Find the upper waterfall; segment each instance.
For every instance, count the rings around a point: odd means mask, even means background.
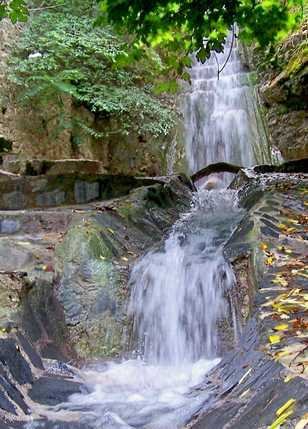
[[[227,38],[224,52],[219,54],[213,53],[204,65],[194,59],[190,73],[191,77],[191,84],[185,93],[184,100],[184,116],[186,151],[189,169],[194,173],[209,164],[217,162],[224,161],[243,166],[251,166],[258,161],[263,161],[264,153],[263,147],[266,146],[266,136],[258,110],[256,99],[253,88],[250,84],[250,75],[242,63],[239,52],[239,45],[236,39],[232,45],[232,35]],[[218,75],[218,68],[224,67],[223,71]]]

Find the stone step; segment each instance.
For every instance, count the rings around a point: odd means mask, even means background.
[[[4,155],[2,158],[2,169],[11,173],[29,176],[47,175],[50,176],[68,174],[89,174],[93,175],[102,174],[107,174],[106,165],[100,161],[84,159],[71,159],[49,160],[39,159],[21,160],[15,155]]]

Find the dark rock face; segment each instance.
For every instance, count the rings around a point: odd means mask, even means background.
[[[61,370],[62,365],[58,364],[58,371],[55,373],[50,370],[45,370],[41,360],[37,353],[27,339],[20,331],[14,334],[6,335],[0,339],[0,428],[10,428],[15,429],[28,427],[25,422],[29,415],[34,412],[28,406],[29,398],[38,404],[53,406],[66,401],[71,394],[83,392],[85,388],[77,381],[74,373],[69,371]],[[75,422],[64,422],[48,421],[37,416],[36,421],[40,428],[62,428],[69,429],[86,428],[86,426]]]
[[[257,429],[269,427],[278,417],[276,411],[292,399],[294,403],[287,410],[291,413],[285,420],[285,427],[293,427],[305,414],[308,398],[307,367],[305,363],[305,336],[307,332],[306,324],[301,324],[307,289],[307,281],[305,275],[305,262],[308,219],[304,212],[307,201],[307,176],[300,174],[266,174],[261,167],[263,175],[246,176],[246,184],[240,190],[241,204],[247,208],[248,212],[225,246],[225,254],[232,262],[237,279],[238,299],[238,312],[244,329],[234,349],[226,354],[220,363],[206,378],[199,388],[209,391],[211,395],[209,402],[187,427],[196,429],[211,428]],[[292,306],[288,306],[288,299],[292,299]]]
[[[276,70],[271,73],[266,74],[261,90],[261,94],[266,110],[266,116],[270,133],[271,143],[279,149],[286,160],[305,158],[308,156],[308,117],[307,108],[308,104],[307,49],[307,36],[308,30],[306,21],[299,30],[289,36],[290,37],[277,47],[276,58],[281,66]]]
[[[36,159],[30,160],[18,160],[8,157],[3,160],[2,168],[11,173],[29,176],[37,176],[44,175],[53,176],[73,174],[74,175],[82,174],[87,175],[93,175],[106,174],[104,163],[95,160],[79,159],[49,160]]]
[[[245,429],[249,428],[258,429],[270,426],[276,418],[276,411],[286,403],[288,399],[292,398],[296,400],[296,409],[292,417],[296,421],[303,415],[308,398],[307,381],[297,377],[287,383],[284,380],[285,376],[283,366],[267,358],[263,353],[253,350],[253,345],[248,343],[239,348],[236,352],[230,352],[206,379],[204,388],[212,390],[212,399],[207,410],[196,422],[189,426],[194,429],[215,428],[224,428]],[[248,329],[243,334],[250,343],[256,334]]]
[[[128,282],[130,268],[138,256],[161,239],[183,210],[187,209],[191,196],[189,188],[178,179],[171,179],[171,183],[159,184],[140,188],[132,192],[129,197],[110,204],[98,206],[96,210],[84,212],[75,216],[62,241],[56,248],[56,272],[59,278],[59,286],[57,290],[57,296],[64,309],[65,319],[68,326],[70,336],[79,357],[92,357],[116,355],[128,345],[130,327],[126,312],[127,304],[130,293]]]
[[[74,174],[70,173],[70,167],[67,172],[54,174],[27,176],[0,174],[0,210],[17,210],[35,208],[43,208],[54,207],[64,205],[83,204],[95,201],[120,197],[126,195],[132,190],[142,186],[149,186],[158,183],[163,183],[159,179],[143,178],[136,178],[132,176],[114,176],[103,174],[86,174],[81,171]]]
[[[145,179],[127,178],[127,184],[117,178],[108,184],[111,194],[122,193],[123,185],[127,192],[133,182],[138,187],[122,198],[92,204],[41,210],[33,209],[22,211],[0,211],[0,323],[2,328],[9,329],[21,326],[43,357],[65,360],[79,358],[117,355],[127,344],[130,323],[126,315],[126,305],[130,292],[127,284],[131,264],[148,248],[162,239],[177,218],[189,205],[193,186],[187,178],[174,176],[169,178]],[[72,183],[78,184],[78,199],[81,203],[85,198],[87,182],[75,180],[72,175]],[[48,181],[47,177],[36,176],[27,179]],[[21,183],[28,178],[17,178]],[[15,183],[16,177],[7,178]],[[119,180],[119,190],[116,184]]]
[[[33,379],[30,367],[20,353],[18,344],[15,339],[8,338],[10,339],[0,339],[0,360],[2,364],[7,366],[14,379],[20,384],[32,383]]]
[[[70,395],[84,391],[82,384],[75,381],[69,380],[62,377],[58,377],[42,377],[37,380],[33,385],[30,391],[29,390],[29,395],[32,400],[41,404],[53,406],[67,401]]]

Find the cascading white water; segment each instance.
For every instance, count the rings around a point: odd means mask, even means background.
[[[236,319],[227,298],[228,294],[235,283],[234,275],[222,252],[223,246],[242,214],[237,206],[235,193],[224,189],[208,191],[204,189],[199,191],[190,211],[175,224],[172,232],[160,250],[150,252],[139,261],[133,270],[130,283],[132,291],[129,312],[134,321],[135,350],[131,360],[101,364],[84,370],[81,375],[88,385],[91,393],[74,395],[65,407],[72,411],[82,411],[89,428],[120,429],[179,429],[209,400],[207,391],[192,393],[208,371],[219,362],[220,351],[219,322],[229,317],[236,329]],[[237,49],[232,52],[230,62],[217,81],[217,68],[212,57],[206,65],[194,64],[192,71],[192,89],[186,93],[185,119],[187,139],[187,155],[191,170],[195,171],[211,162],[226,161],[247,166],[255,162],[255,154],[252,147],[258,139],[255,113],[251,100],[251,94],[245,84],[247,77],[240,64]],[[223,64],[227,54],[218,55],[219,63]]]
[[[249,82],[250,76],[240,59],[238,42],[230,35],[227,40],[224,53],[213,53],[207,62],[203,64],[194,60],[191,72],[191,85],[187,89],[184,99],[184,114],[186,151],[188,164],[191,172],[195,172],[212,163],[223,161],[246,167],[251,166],[258,161],[264,161],[267,156],[265,146],[267,145],[265,131],[261,123],[254,92]],[[218,77],[218,66],[220,69],[225,65],[222,72]],[[231,54],[228,60],[231,44],[233,44]]]
[[[82,378],[86,381],[92,393],[83,395],[74,395],[69,405],[70,411],[89,410],[89,428],[127,429],[132,428],[161,429],[173,429],[182,428],[185,423],[208,400],[208,392],[203,392],[191,398],[190,394],[196,385],[200,383],[207,372],[219,362],[220,351],[218,329],[218,322],[223,319],[232,319],[228,297],[228,293],[235,283],[234,274],[222,254],[222,246],[230,234],[242,213],[237,206],[235,192],[223,190],[208,191],[204,190],[197,195],[190,211],[177,222],[161,250],[153,251],[144,256],[136,265],[131,276],[132,293],[129,307],[129,311],[134,319],[134,326],[138,344],[134,359],[96,366],[83,371]],[[95,418],[90,419],[91,413],[95,413]]]
[[[133,271],[131,280],[134,285],[130,309],[135,318],[135,326],[142,355],[147,361],[158,364],[178,365],[194,362],[201,358],[211,358],[218,355],[218,347],[217,322],[227,315],[227,306],[225,297],[235,281],[233,273],[224,259],[219,245],[230,232],[230,228],[234,203],[230,195],[224,191],[212,192],[204,191],[205,205],[199,203],[186,219],[173,233],[165,243],[164,249],[159,252],[151,252],[143,258]],[[216,213],[217,202],[222,210],[220,214]]]

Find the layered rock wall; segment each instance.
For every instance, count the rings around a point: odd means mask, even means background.
[[[290,35],[285,41],[276,48],[276,52],[273,58],[278,62],[279,66],[274,68],[270,71],[266,71],[263,75],[263,82],[261,86],[261,95],[265,108],[265,116],[268,124],[269,134],[272,146],[277,147],[280,151],[284,159],[289,160],[305,158],[308,154],[308,45],[308,24],[306,21],[299,30]]]

